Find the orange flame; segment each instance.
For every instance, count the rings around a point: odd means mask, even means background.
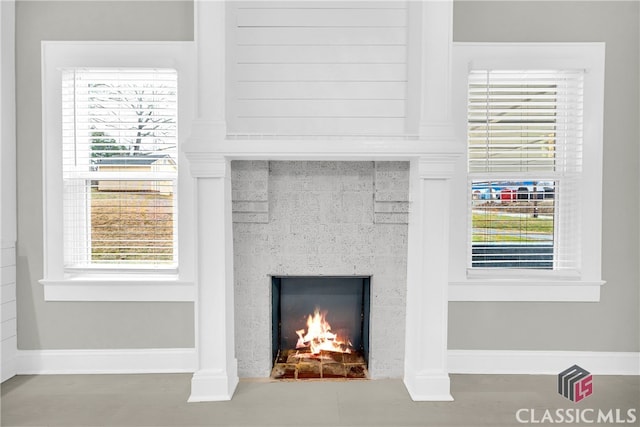
[[[295,349],[297,349],[309,347],[312,353],[316,355],[323,351],[347,353],[351,353],[351,343],[347,340],[331,332],[331,327],[325,318],[326,312],[322,313],[316,308],[313,315],[309,315],[307,321],[307,332],[303,329],[295,331],[299,338]]]

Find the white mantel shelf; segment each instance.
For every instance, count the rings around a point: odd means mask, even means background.
[[[409,160],[422,157],[452,156],[459,157],[463,149],[457,145],[455,140],[444,141],[440,138],[437,142],[421,139],[406,140],[395,137],[382,138],[376,137],[352,139],[348,137],[338,138],[297,138],[279,137],[277,138],[243,139],[226,139],[222,142],[198,143],[187,144],[183,149],[191,161],[197,161],[204,156],[210,158],[221,157],[233,160],[355,160],[363,161],[372,160]]]

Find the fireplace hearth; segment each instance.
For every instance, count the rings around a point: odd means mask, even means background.
[[[370,277],[279,277],[272,277],[272,339],[273,367],[271,377],[275,379],[363,379],[368,377],[367,367],[369,343]]]

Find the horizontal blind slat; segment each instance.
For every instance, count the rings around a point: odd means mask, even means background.
[[[65,267],[81,267],[105,265],[132,265],[174,268],[177,260],[177,208],[176,204],[177,172],[177,72],[170,69],[78,69],[63,70],[63,152],[65,263]]]
[[[579,217],[576,191],[572,191],[582,170],[582,132],[583,72],[579,70],[475,70],[470,72],[468,83],[468,153],[470,228],[469,232],[470,266],[476,268],[555,269],[577,268],[579,246],[557,248],[559,229],[570,229]]]

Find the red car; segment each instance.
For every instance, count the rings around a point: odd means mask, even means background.
[[[508,188],[503,188],[500,192],[500,200],[505,200],[507,201],[516,200],[517,197],[516,190],[515,190]]]

